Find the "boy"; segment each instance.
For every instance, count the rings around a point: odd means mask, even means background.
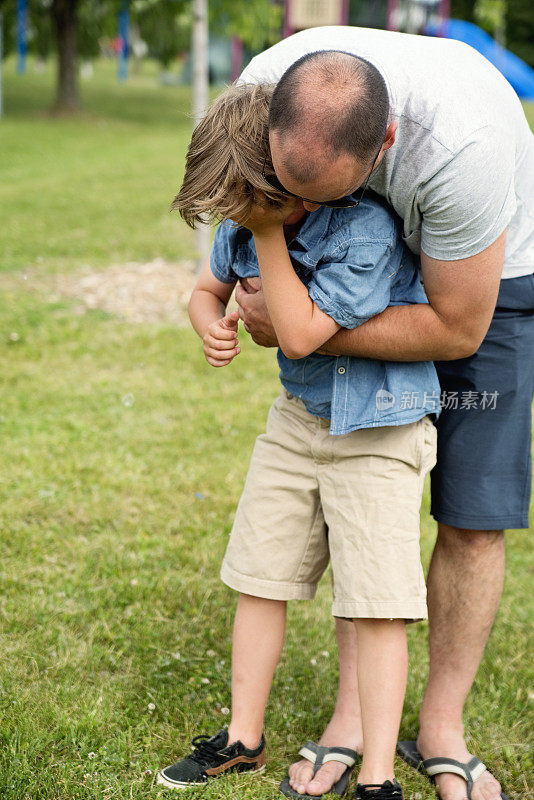
[[[239,353],[236,312],[226,315],[226,306],[237,280],[261,274],[266,301],[280,344],[278,354],[282,391],[270,410],[266,433],[258,437],[221,571],[222,580],[240,593],[234,628],[232,671],[232,714],[229,729],[194,739],[194,753],[160,772],[157,782],[176,789],[197,786],[230,769],[257,772],[265,765],[263,721],[268,694],[283,643],[287,600],[313,598],[319,579],[331,558],[334,578],[333,615],[353,619],[358,635],[358,675],[364,734],[363,751],[355,797],[365,800],[401,800],[403,791],[395,779],[393,764],[407,675],[406,621],[426,618],[425,586],[419,556],[419,510],[424,478],[435,461],[435,429],[427,414],[438,412],[439,384],[431,363],[390,363],[325,355],[315,352],[341,327],[354,328],[391,304],[427,302],[413,262],[401,243],[394,218],[378,199],[365,198],[344,208],[324,207],[308,215],[299,199],[288,200],[270,188],[267,133],[269,87],[243,86],[227,89],[195,131],[188,154],[184,184],[173,205],[191,225],[205,214],[226,219],[217,230],[211,257],[194,290],[189,307],[191,322],[203,340],[205,357],[212,366],[227,366]],[[342,745],[325,749],[309,741],[300,752],[318,768],[325,760],[340,761],[343,771],[333,789],[343,795],[358,753]],[[280,788],[286,796],[301,797],[286,777]]]

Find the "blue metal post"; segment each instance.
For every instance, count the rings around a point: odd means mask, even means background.
[[[16,11],[16,47],[17,55],[16,70],[17,74],[22,74],[26,72],[27,37],[27,0],[17,0]]]
[[[2,73],[3,55],[3,13],[0,8],[0,119],[3,114],[3,77]]]
[[[127,80],[128,76],[129,37],[129,0],[126,0],[119,11],[118,16],[118,35],[120,42],[120,48],[118,53],[117,70],[117,76],[119,81],[123,81]]]

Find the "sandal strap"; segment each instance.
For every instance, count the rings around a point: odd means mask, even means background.
[[[427,759],[422,761],[422,765],[427,774],[432,777],[438,774],[449,773],[457,774],[467,782],[467,797],[471,798],[471,790],[475,781],[479,778],[486,769],[486,767],[481,760],[474,756],[468,763],[463,763],[453,759],[444,757],[438,757]]]
[[[354,766],[358,758],[357,752],[349,748],[334,747],[328,748],[329,752],[324,756],[323,763],[330,761],[338,761],[350,768]]]
[[[355,751],[348,748],[338,747],[327,747],[321,746],[314,742],[309,740],[305,744],[298,753],[311,762],[314,766],[314,776],[323,764],[329,761],[338,761],[346,765],[347,767],[352,768],[356,762],[358,755]]]

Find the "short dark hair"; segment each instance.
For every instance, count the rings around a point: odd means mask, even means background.
[[[389,114],[389,100],[387,87],[384,79],[376,67],[364,59],[342,51],[317,51],[305,55],[288,68],[275,88],[269,110],[269,128],[283,136],[298,129],[301,124],[311,123],[321,141],[335,154],[346,153],[366,162],[376,154],[385,138]],[[334,117],[331,112],[331,104],[324,105],[324,99],[332,96],[339,98],[339,112]],[[312,104],[317,92],[317,106]]]

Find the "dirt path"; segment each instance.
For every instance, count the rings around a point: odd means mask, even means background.
[[[188,325],[187,304],[196,280],[192,262],[169,262],[158,258],[148,263],[130,262],[111,266],[102,270],[87,269],[73,273],[43,276],[35,269],[15,274],[0,275],[0,287],[23,287],[30,291],[45,293],[52,297],[64,297],[76,301],[75,308],[81,313],[87,310],[100,309],[119,316],[133,323],[156,322],[170,322],[178,326]]]

